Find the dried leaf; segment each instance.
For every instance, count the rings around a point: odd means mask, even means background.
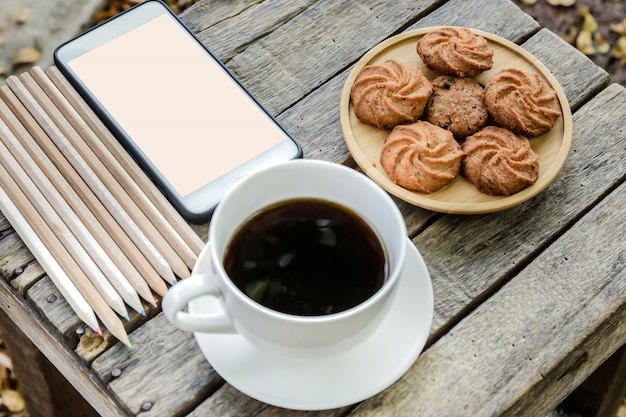
[[[597,52],[601,54],[605,54],[609,52],[610,48],[610,44],[606,38],[599,32],[595,32],[594,35],[594,39],[596,46]]]
[[[25,402],[20,392],[15,390],[1,390],[0,394],[3,404],[12,412],[22,412],[25,408]]]
[[[0,367],[4,367],[9,369],[13,369],[13,367],[11,359],[5,352],[0,351]]]
[[[622,36],[626,36],[626,19],[624,19],[621,23],[615,24],[610,24],[609,27],[610,30]]]
[[[582,30],[593,33],[598,30],[598,24],[596,20],[591,13],[588,7],[583,7],[577,12],[582,18],[583,16]]]
[[[11,22],[10,21],[9,17],[5,17],[0,23],[0,46],[4,45],[6,37],[6,35],[10,27]]]
[[[13,66],[17,66],[23,64],[33,64],[37,62],[41,57],[41,52],[39,48],[35,46],[27,46],[29,47],[24,47],[18,50],[15,55],[13,59]]]
[[[621,36],[613,47],[611,51],[611,56],[620,60],[622,64],[626,65],[626,36]]]
[[[23,7],[19,14],[15,17],[15,21],[19,24],[23,24],[27,22],[30,18],[32,10],[32,6],[26,6],[24,7]]]
[[[562,6],[567,7],[571,6],[575,4],[576,0],[547,0],[548,3],[553,6]]]
[[[592,33],[583,29],[579,33],[576,39],[576,48],[580,51],[586,55],[594,55],[596,51],[593,45],[592,38]]]

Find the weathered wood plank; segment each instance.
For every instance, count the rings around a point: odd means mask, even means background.
[[[145,417],[181,415],[185,410],[190,410],[202,401],[223,382],[215,372],[200,351],[192,334],[177,329],[169,323],[163,314],[160,314],[129,335],[134,347],[129,349],[119,343],[96,359],[92,364],[92,368],[107,386],[110,392],[134,414],[140,413]],[[114,369],[121,370],[120,375],[115,377]]]
[[[527,202],[503,212],[471,217],[443,216],[414,239],[428,266],[433,282],[435,297],[435,311],[434,328],[441,332],[461,316],[467,308],[478,303],[514,274],[569,226],[569,221],[595,204],[596,200],[622,180],[626,172],[623,161],[626,157],[626,150],[623,145],[624,135],[622,126],[626,113],[626,90],[615,83],[574,114],[574,133],[572,149],[563,169],[553,184],[540,194]],[[621,136],[621,140],[605,141],[606,137]]]
[[[626,183],[615,190],[493,296],[461,322],[423,354],[401,381],[357,409],[354,415],[359,417],[387,415],[402,416],[435,416],[448,415],[450,409],[461,410],[463,415],[482,416],[542,416],[552,409],[588,375],[626,341],[626,327],[622,324],[626,317],[626,248],[623,237],[626,233],[626,224],[623,220],[623,213],[626,208]]]
[[[231,17],[239,14],[253,6],[263,2],[263,0],[226,0],[222,1],[202,1],[196,2],[193,6],[188,8],[179,15],[181,19],[190,30],[195,33],[199,33],[210,27]]]
[[[539,24],[512,2],[508,1],[504,2],[499,0],[482,0],[478,8],[476,3],[464,0],[450,0],[414,24],[410,29],[422,28],[432,26],[463,26],[486,31],[498,35],[511,41],[517,43],[529,36],[529,34],[539,29]]]
[[[349,411],[350,407],[345,407],[333,410],[323,411],[303,411],[287,410],[272,406],[256,400],[244,395],[228,384],[225,384],[219,391],[204,402],[186,417],[234,417],[245,416],[268,417],[278,417],[286,415],[290,417],[340,417],[345,415]]]
[[[28,289],[29,289],[46,274],[41,266],[36,260],[23,268],[20,274],[18,269],[15,274],[15,278],[11,281],[11,285],[19,294],[24,295]]]
[[[27,292],[28,298],[32,301],[43,317],[53,325],[62,335],[68,345],[72,349],[78,344],[78,337],[76,330],[84,325],[77,316],[52,281],[47,276],[39,281]]]
[[[595,371],[566,399],[564,403],[567,408],[572,408],[587,417],[592,417],[617,416],[619,408],[623,403],[626,393],[626,345],[624,345]]]
[[[417,18],[437,2],[433,0],[397,0],[391,8],[388,3],[378,1],[340,2],[333,0],[319,0],[284,24],[231,58],[227,65],[259,101],[274,115],[289,107],[355,61],[372,46],[400,30],[402,22]],[[361,30],[364,24],[369,24],[368,30]]]
[[[14,278],[16,268],[25,268],[30,263],[34,261],[34,257],[26,247],[20,238],[14,231],[3,236],[0,234],[0,278],[7,280]]]
[[[101,415],[124,417],[119,406],[104,389],[101,383],[92,372],[87,372],[85,367],[74,355],[63,340],[59,337],[57,332],[49,325],[21,298],[16,295],[6,283],[0,280],[0,307],[6,315],[32,342],[35,346],[50,362],[55,368],[62,371],[65,378],[92,406]]]
[[[10,224],[2,212],[0,210],[0,235],[1,235],[12,228]]]
[[[216,3],[217,10],[206,10],[204,14],[193,13],[185,14],[181,17],[185,22],[189,22],[189,27],[196,31],[198,37],[222,62],[227,62],[236,54],[258,39],[271,32],[313,4],[316,0],[275,0],[261,2],[257,4],[243,4],[236,2],[235,7],[226,11],[228,18],[223,18],[215,22],[216,16],[225,15],[219,9],[223,3]]]
[[[245,85],[257,88],[253,93],[266,105],[304,146],[307,156],[351,164],[340,133],[338,107],[340,91],[352,63],[374,44],[403,29],[394,23],[388,26],[384,22],[407,22],[399,13],[418,19],[439,1],[401,2],[390,9],[389,4],[319,1],[286,2],[273,15],[267,12],[276,3],[238,0],[232,2],[204,0],[182,17],[194,31],[201,31],[201,39],[209,46],[215,41],[222,59],[234,58],[227,64],[237,70]],[[496,224],[505,217],[528,216],[532,219],[516,220],[498,226],[500,235],[478,234],[478,243],[460,254],[464,262],[473,257],[472,248],[480,249],[475,257],[487,256],[486,266],[480,267],[480,258],[469,263],[471,277],[466,279],[463,265],[437,271],[440,285],[436,299],[441,300],[438,326],[454,322],[452,313],[473,306],[472,301],[500,286],[503,281],[482,282],[491,268],[505,271],[505,279],[515,275],[528,260],[522,252],[536,254],[559,233],[562,224],[540,230],[551,222],[565,221],[591,204],[602,192],[614,186],[621,171],[614,169],[623,154],[611,155],[612,149],[603,152],[598,145],[589,149],[574,148],[575,156],[557,182],[566,188],[553,187],[532,201],[508,214],[482,216],[476,219],[446,216],[417,237],[416,242],[421,251],[430,253],[428,264],[444,255],[455,264],[456,253],[466,237]],[[190,415],[219,415],[218,410],[228,408],[233,415],[259,414],[266,416],[294,415],[289,412],[252,400],[227,385],[204,401],[222,382],[203,357],[190,334],[174,330],[161,314],[130,334],[135,349],[130,351],[118,344],[95,360],[92,369],[130,413],[149,416],[185,414],[201,403]],[[486,1],[479,9],[466,5],[473,2],[452,0],[417,23],[422,25],[455,24],[478,27],[518,41],[537,29],[537,24],[509,3],[493,0]],[[576,60],[554,63],[550,66],[569,93],[570,100],[581,103],[602,84],[602,76],[595,75],[592,81],[579,86],[573,78],[558,73],[580,63]],[[437,215],[400,202],[412,235],[418,233]],[[605,128],[593,125],[576,133],[579,144],[610,133],[616,116],[612,114],[600,121],[609,125]],[[505,240],[517,246],[513,237],[518,230],[528,230],[519,240],[531,239],[512,255],[516,263],[510,266],[510,255],[499,253],[494,244]],[[555,41],[540,32],[523,45],[550,54]],[[577,180],[592,188],[601,183],[600,191],[583,194],[584,203],[568,207],[579,198]],[[102,413],[108,400],[93,394],[97,389],[90,387],[87,391]],[[588,105],[581,110],[578,122],[601,111]],[[578,173],[581,164],[596,153],[600,155],[593,166]],[[608,98],[605,94],[603,103],[614,101],[615,109],[624,108],[623,99]],[[346,410],[334,410],[313,415],[342,415]],[[450,270],[462,284],[459,289],[455,280],[445,278]],[[113,369],[121,369],[121,375],[115,378],[111,376]],[[368,22],[372,22],[372,30],[359,30]],[[454,293],[449,306],[446,289]],[[44,348],[55,355],[57,351],[44,343]],[[253,16],[263,16],[256,28]],[[56,366],[63,366],[63,360],[55,358]],[[440,246],[423,249],[433,242]],[[562,197],[565,203],[552,204]],[[618,172],[599,175],[606,170]],[[320,49],[326,53],[320,61]],[[342,18],[328,17],[338,13]],[[490,261],[495,251],[497,260]],[[204,234],[205,226],[197,231]],[[142,411],[144,404],[150,410]]]
[[[57,370],[31,342],[19,327],[14,324],[4,312],[0,310],[0,328],[14,365],[14,369],[22,387],[28,412],[31,417],[51,417],[61,415],[69,417],[89,417],[98,415],[72,387]]]

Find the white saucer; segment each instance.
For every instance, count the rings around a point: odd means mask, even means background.
[[[402,376],[414,362],[423,349],[431,328],[434,307],[432,286],[429,274],[421,256],[411,241],[407,239],[407,258],[404,270],[391,296],[391,304],[377,328],[361,343],[344,351],[313,359],[291,358],[258,348],[238,334],[217,334],[195,333],[196,340],[202,352],[213,367],[228,383],[249,396],[263,402],[280,407],[299,410],[317,410],[337,408],[359,402],[382,391]],[[190,302],[189,309],[192,314],[211,314],[217,306],[210,297],[201,297]]]

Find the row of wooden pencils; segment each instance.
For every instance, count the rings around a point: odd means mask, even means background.
[[[118,339],[130,347],[130,341],[121,318],[129,319],[127,306],[145,316],[141,299],[153,306],[157,306],[155,295],[163,297],[168,285],[188,276],[204,243],[173,208],[58,70],[54,66],[45,71],[37,67],[17,77],[8,77],[6,85],[0,87],[0,208],[79,318],[98,333],[102,334],[100,322]]]

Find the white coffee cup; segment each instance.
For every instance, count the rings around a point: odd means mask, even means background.
[[[404,264],[407,232],[404,220],[396,205],[386,192],[363,174],[342,165],[316,160],[294,160],[271,167],[245,177],[230,190],[214,212],[209,228],[208,242],[200,254],[196,265],[205,265],[200,271],[195,267],[191,276],[171,287],[163,299],[162,306],[166,317],[178,328],[192,332],[237,333],[260,347],[292,350],[331,349],[350,345],[367,336],[386,309],[389,296],[400,276]],[[234,284],[227,275],[222,262],[231,237],[245,221],[262,209],[275,203],[299,198],[312,198],[326,200],[349,208],[367,222],[378,235],[387,255],[388,276],[382,287],[368,299],[354,307],[337,313],[315,316],[301,316],[279,312],[264,306],[251,299]],[[190,314],[184,310],[190,301],[207,296],[217,299],[220,311],[213,315]]]

